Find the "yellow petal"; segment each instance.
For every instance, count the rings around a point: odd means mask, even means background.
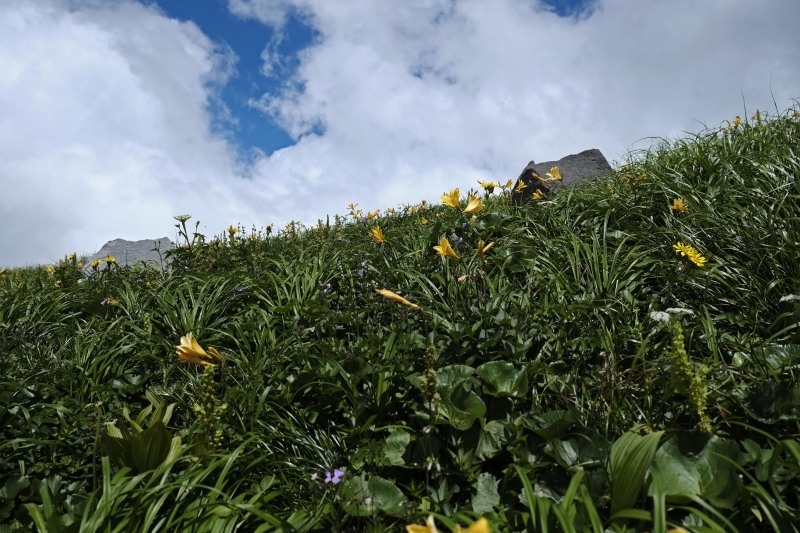
[[[413,308],[419,308],[418,304],[415,304],[393,292],[386,289],[376,290],[376,292],[387,298]]]
[[[456,259],[460,259],[451,246],[449,242],[445,237],[440,240],[439,246],[435,246],[433,247],[441,256],[446,257],[452,257]]]
[[[471,214],[476,213],[482,211],[485,207],[481,199],[477,197],[474,197],[469,199],[467,206],[463,212],[467,214]]]
[[[370,220],[376,217],[380,213],[380,209],[379,209],[372,212],[368,212],[367,215],[368,220]]]
[[[374,242],[379,243],[385,243],[385,237],[380,227],[377,227],[372,230],[371,235],[372,238]]]
[[[441,200],[443,204],[456,208],[459,208],[459,199],[460,191],[457,187],[448,193],[441,196]]]
[[[485,258],[485,254],[494,246],[494,242],[487,244],[485,244],[483,240],[480,240],[477,247],[477,253],[478,257],[482,260]]]
[[[429,515],[426,520],[426,525],[418,525],[414,524],[405,526],[408,533],[439,533],[435,525],[434,519],[433,515]]]
[[[482,517],[476,521],[465,529],[464,529],[457,525],[456,528],[455,533],[490,533],[490,527],[489,523],[487,519]]]

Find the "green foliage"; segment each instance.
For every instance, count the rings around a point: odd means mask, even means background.
[[[486,516],[495,531],[664,531],[677,527],[699,531],[798,531],[800,520],[800,281],[800,115],[790,112],[654,145],[611,174],[559,192],[521,209],[512,206],[506,186],[481,196],[486,208],[474,215],[446,205],[407,206],[369,218],[354,205],[350,214],[307,228],[294,222],[282,230],[234,227],[208,238],[176,216],[179,241],[168,272],[142,267],[79,268],[78,257],[69,256],[51,268],[16,269],[0,274],[0,349],[5,367],[0,387],[0,529],[12,531],[395,531],[432,515],[449,530]],[[176,357],[178,339],[191,332],[202,346],[218,348],[223,363],[202,369]],[[443,258],[433,250],[446,237],[461,259]],[[385,289],[420,307],[410,307],[376,292]],[[677,243],[692,247],[707,263],[690,258]],[[383,231],[384,243],[371,239],[377,226]],[[681,198],[688,211],[673,208]]]

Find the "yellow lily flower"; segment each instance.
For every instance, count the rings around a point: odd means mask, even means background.
[[[481,261],[485,259],[485,253],[489,251],[493,247],[495,243],[494,242],[487,244],[482,240],[479,240],[477,247],[477,255]]]
[[[481,211],[486,207],[483,203],[481,198],[477,197],[473,197],[469,199],[467,207],[462,211],[466,214],[473,214]]]
[[[517,186],[514,190],[517,193],[521,193],[523,189],[527,187],[527,186],[524,182],[520,180]]]
[[[368,212],[367,215],[367,219],[370,220],[376,217],[380,213],[380,209],[379,209],[372,212]]]
[[[190,363],[200,364],[204,366],[220,364],[222,359],[216,348],[210,347],[207,353],[190,332],[186,335],[181,337],[180,344],[177,348],[176,353],[180,359]]]
[[[546,173],[547,178],[548,176],[548,181],[561,181],[563,180],[563,176],[561,174],[559,167],[552,167],[550,172]]]
[[[429,515],[426,520],[426,524],[424,525],[411,524],[406,526],[407,533],[439,533],[435,525],[434,519],[433,515]]]
[[[532,195],[532,199],[535,201],[539,201],[543,199],[544,197],[543,193],[542,193],[541,189],[537,189]]]
[[[741,124],[741,118],[738,116],[736,116],[733,122],[733,126],[734,128],[738,128]]]
[[[688,207],[681,198],[678,198],[673,201],[672,205],[668,206],[670,210],[681,212],[688,212]]]
[[[108,264],[112,264],[116,263],[116,259],[113,256],[107,255],[105,259],[106,263]]]
[[[460,192],[459,188],[455,188],[448,193],[441,196],[441,200],[443,204],[459,209],[459,198]]]
[[[457,525],[454,533],[490,533],[490,526],[487,518],[481,517],[465,529],[458,525]]]
[[[0,269],[0,280],[4,277],[8,270],[7,268],[2,268],[4,269]]]
[[[377,227],[372,230],[371,235],[372,238],[374,242],[379,243],[385,243],[385,237],[380,227]]]
[[[54,267],[50,265],[49,265],[45,267],[44,270],[47,274],[53,274],[55,271]]]
[[[459,257],[455,252],[447,239],[448,238],[442,238],[439,243],[439,246],[432,247],[437,251],[437,253],[443,257],[452,257],[456,259],[460,259]]]
[[[501,188],[504,190],[512,187],[513,183],[513,181],[512,179],[508,179],[508,181],[504,184],[506,185],[501,185]]]
[[[239,232],[239,228],[231,225],[227,230],[230,236],[232,237],[237,233]]]
[[[409,307],[416,308],[420,307],[416,304],[415,304],[393,292],[386,289],[376,290],[376,292],[389,299],[400,303]]]
[[[101,261],[101,259],[97,258],[99,259],[94,259],[91,263],[91,267],[96,271]]]
[[[75,261],[76,259],[76,253],[73,252],[67,256],[67,260],[70,261]]]

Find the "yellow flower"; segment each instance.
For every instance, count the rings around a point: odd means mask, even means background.
[[[426,520],[426,524],[424,525],[411,524],[406,526],[407,533],[439,533],[435,525],[434,519],[433,515],[429,515]]]
[[[98,259],[94,259],[91,263],[91,267],[96,271],[101,261],[101,259],[97,258]]]
[[[215,348],[210,347],[207,353],[193,336],[191,332],[180,338],[180,346],[176,346],[177,350],[176,353],[180,359],[190,363],[200,364],[205,366],[218,364],[222,362],[221,356]]]
[[[368,212],[367,215],[367,219],[370,220],[376,217],[380,213],[380,209],[379,209],[372,212]]]
[[[531,196],[534,201],[539,201],[543,199],[544,197],[543,193],[542,193],[541,189],[537,189]]]
[[[733,126],[734,128],[738,128],[741,124],[741,120],[739,116],[736,116],[733,122]]]
[[[421,220],[421,224],[423,225],[427,225],[428,221],[426,218],[422,218]]]
[[[481,261],[485,259],[485,253],[489,251],[494,245],[494,242],[486,244],[483,240],[479,240],[477,247],[477,255]]]
[[[469,199],[467,207],[462,211],[466,214],[473,214],[482,211],[485,207],[482,201],[479,197],[473,197]]]
[[[675,527],[677,528],[672,528],[667,531],[667,533],[690,533],[685,528],[681,527]]]
[[[45,267],[44,270],[47,274],[51,274],[52,275],[55,271],[54,267],[50,265],[49,265]]]
[[[521,193],[523,189],[527,187],[527,186],[521,179],[518,183],[517,187],[515,188],[515,192],[520,193]]]
[[[376,292],[389,299],[400,303],[407,306],[414,308],[419,308],[419,306],[413,303],[393,292],[386,289],[376,290]]]
[[[231,225],[227,230],[230,236],[231,237],[233,237],[237,232],[238,234],[239,228],[237,227],[235,227]]]
[[[452,257],[459,260],[459,256],[455,252],[446,237],[440,240],[439,246],[432,247],[443,257]]]
[[[379,243],[385,243],[385,238],[381,228],[377,227],[372,230],[371,235],[372,238],[374,242]]]
[[[702,267],[709,261],[704,257],[703,257],[697,249],[692,246],[688,245],[678,242],[677,244],[673,245],[673,247],[677,253],[678,253],[682,256],[686,257],[691,261],[698,267]]]
[[[114,264],[116,263],[116,259],[113,256],[107,255],[105,258],[106,263],[109,264]]]
[[[681,212],[688,212],[688,207],[681,198],[678,198],[673,201],[672,205],[668,206],[670,210]]]
[[[508,181],[504,184],[506,185],[501,185],[501,188],[504,190],[512,187],[513,183],[513,181],[512,179],[508,179]]]
[[[551,172],[546,173],[546,175],[548,179],[547,181],[561,181],[563,180],[563,176],[561,174],[559,167],[552,167],[550,171]]]
[[[461,528],[461,526],[457,525],[454,533],[490,533],[490,526],[488,520],[485,518],[481,517],[465,529]]]
[[[190,214],[185,214],[181,215],[175,216],[173,218],[179,222],[183,223],[184,222],[185,222],[192,217],[191,216]]]
[[[492,181],[486,181],[478,179],[477,181],[480,186],[490,194],[493,192],[494,188],[499,188],[500,184],[496,182]]]
[[[67,259],[70,261],[75,261],[76,259],[76,253],[73,252],[73,253],[67,256]]]
[[[443,204],[459,209],[459,198],[460,192],[459,188],[455,188],[448,193],[441,196],[441,200]]]
[[[4,269],[0,269],[0,278],[1,278],[5,275],[8,270],[7,268],[2,268]]]

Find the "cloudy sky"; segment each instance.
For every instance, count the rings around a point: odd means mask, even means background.
[[[622,161],[629,150],[649,147],[649,137],[677,137],[757,109],[785,111],[800,94],[800,2],[789,0],[277,0],[0,0],[0,267],[52,262],[70,252],[93,253],[110,239],[176,238],[173,216],[189,212],[208,236],[234,224],[262,226],[296,220],[311,224],[329,214],[345,214],[350,201],[370,210],[436,198],[451,187],[476,187],[475,179],[514,179],[530,160],[543,161],[598,147],[612,163]]]

